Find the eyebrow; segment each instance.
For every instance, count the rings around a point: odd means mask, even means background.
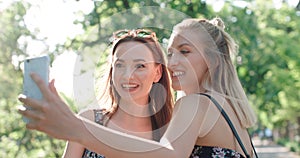
[[[189,43],[183,43],[179,45],[178,48],[180,48],[187,45],[187,46],[191,46],[190,45]]]
[[[185,42],[183,43],[176,47],[178,48],[175,49],[180,49],[182,47],[188,45],[186,46],[190,46],[190,44]],[[169,50],[174,49],[174,47],[170,47],[170,49],[169,47],[167,51],[171,51]]]
[[[136,59],[132,61],[137,62],[143,61],[141,62],[147,62],[143,59]]]
[[[135,59],[132,61],[137,62],[142,62],[140,61],[145,62],[147,62],[143,59]],[[122,59],[118,59],[115,61],[122,62],[126,62]]]

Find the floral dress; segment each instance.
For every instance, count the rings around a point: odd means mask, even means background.
[[[201,146],[195,145],[191,155],[190,154],[190,158],[245,158],[244,156],[237,152],[231,149],[223,148],[219,147]]]
[[[83,154],[82,158],[105,158],[105,156],[101,155],[87,149],[86,148]]]

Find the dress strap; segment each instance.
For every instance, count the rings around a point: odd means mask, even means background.
[[[250,156],[245,148],[245,147],[242,142],[233,124],[227,114],[221,106],[214,98],[207,94],[203,93],[198,93],[201,95],[203,95],[207,97],[214,103],[221,113],[223,117],[224,117],[231,129],[231,130],[233,133],[239,144],[247,158],[250,158]],[[256,157],[258,158],[258,157],[252,142],[250,137],[250,141],[254,152]]]
[[[108,115],[107,117],[108,112],[104,109],[95,109],[93,110],[94,112],[95,122],[101,125],[106,126],[107,123],[109,119]]]
[[[93,109],[94,115],[94,120],[96,123],[101,125],[106,126],[107,123],[109,119],[108,115],[107,117],[108,112],[104,109]],[[98,154],[95,152],[91,151],[86,148],[85,148],[83,153],[82,158],[105,158],[105,156]]]

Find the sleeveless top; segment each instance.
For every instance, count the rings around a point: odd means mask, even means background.
[[[203,146],[195,145],[191,154],[189,158],[245,158],[243,155],[232,149],[223,148],[219,147],[207,146]],[[204,93],[200,93],[198,94],[203,95],[207,97],[214,103],[221,113],[223,117],[224,117],[231,129],[234,135],[245,154],[247,158],[251,158],[250,157],[245,148],[231,121],[224,110],[218,103],[215,99],[211,97],[211,96]],[[106,124],[108,119],[105,120],[105,114],[103,110],[94,110],[95,118],[95,122],[99,124],[104,125]],[[84,154],[83,152],[82,158],[105,158],[105,156],[96,153],[87,149],[85,149]],[[250,141],[255,155],[258,157],[252,142],[250,137]]]

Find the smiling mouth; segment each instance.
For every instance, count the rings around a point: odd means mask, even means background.
[[[178,77],[184,75],[184,72],[178,71],[172,73],[172,77]]]
[[[136,84],[122,84],[122,86],[121,84],[122,88],[129,89],[137,88],[139,86]]]

